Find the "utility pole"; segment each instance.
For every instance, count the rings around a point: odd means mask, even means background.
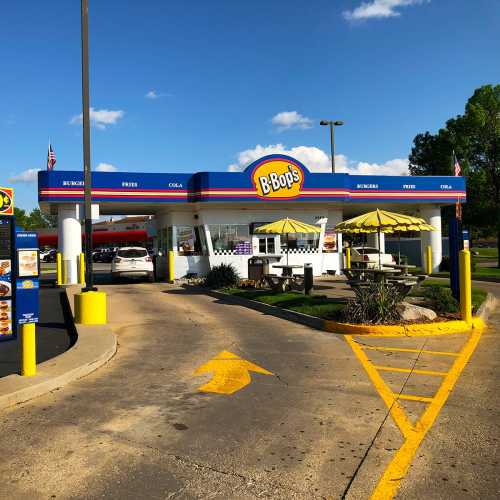
[[[82,96],[83,138],[83,157],[84,179],[84,218],[85,250],[85,288],[81,291],[91,291],[95,290],[93,283],[92,239],[92,204],[91,185],[90,138],[90,118],[89,114],[90,110],[89,91],[89,60],[88,37],[88,0],[81,0],[81,36],[82,58]]]
[[[334,126],[340,126],[344,124],[344,122],[339,120],[334,121],[332,120],[321,120],[319,125],[326,126],[330,126],[330,136],[331,158],[331,162],[332,174],[335,174],[335,153],[334,132]]]

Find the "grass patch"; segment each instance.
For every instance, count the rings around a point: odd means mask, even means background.
[[[427,278],[421,285],[421,286],[413,290],[410,294],[410,296],[424,296],[425,292],[425,287],[433,286],[437,286],[445,288],[449,288],[450,286],[449,280],[444,281],[430,278]],[[484,301],[487,295],[487,291],[483,289],[475,287],[472,287],[472,301],[473,311],[477,311],[477,310]]]
[[[493,247],[474,247],[473,246],[472,251],[478,252],[478,257],[482,258],[493,259],[497,259],[498,257],[498,249]]]
[[[275,293],[268,290],[244,290],[232,288],[224,290],[225,292],[235,296],[257,301],[297,312],[325,319],[337,317],[345,305],[321,295],[313,295],[307,296],[297,292]]]
[[[481,280],[481,278],[489,278],[500,279],[500,268],[488,267],[482,267],[476,266],[476,269],[472,273],[472,280],[476,279]],[[442,271],[437,273],[433,273],[433,276],[447,278],[449,278],[450,273],[447,271]]]

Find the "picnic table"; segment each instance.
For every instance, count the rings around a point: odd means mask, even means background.
[[[271,267],[278,269],[281,268],[282,270],[282,276],[292,276],[293,274],[293,269],[303,269],[303,266],[299,265],[280,264],[276,264]]]
[[[409,275],[408,270],[411,269],[416,269],[416,267],[415,265],[405,264],[397,264],[392,266],[394,267],[402,270],[402,274],[405,275]]]
[[[273,274],[267,274],[263,276],[265,280],[271,289],[276,292],[285,292],[293,289],[298,290],[302,290],[304,287],[304,275],[285,275],[280,276]]]

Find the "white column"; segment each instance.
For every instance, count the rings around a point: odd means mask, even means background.
[[[442,241],[441,218],[441,210],[440,206],[420,206],[420,215],[430,224],[435,227],[438,231],[421,231],[421,246],[422,266],[424,266],[426,247],[430,245],[432,253],[432,268],[433,272],[438,272],[442,257]]]
[[[62,255],[62,261],[64,270],[63,274],[66,278],[65,284],[78,284],[78,260],[79,256],[82,251],[82,245],[81,236],[82,228],[79,220],[78,205],[60,205],[58,208],[58,249]]]
[[[367,236],[367,246],[376,248],[381,250],[382,253],[385,253],[385,235],[384,233],[380,233],[380,248],[379,245],[379,237],[378,233],[368,233]]]

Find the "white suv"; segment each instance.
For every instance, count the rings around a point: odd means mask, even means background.
[[[149,279],[149,281],[154,281],[154,269],[152,260],[148,253],[147,249],[142,247],[121,247],[117,252],[112,261],[111,271],[113,280],[115,280],[121,277],[132,278],[144,277]]]

